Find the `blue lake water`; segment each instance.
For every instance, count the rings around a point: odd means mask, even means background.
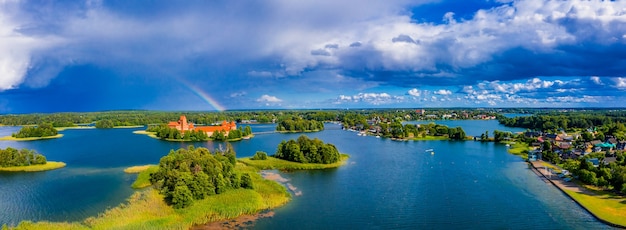
[[[327,131],[306,134],[336,145],[341,152],[350,154],[351,158],[346,166],[331,170],[286,172],[280,173],[303,193],[284,206],[275,210],[275,216],[258,220],[253,227],[260,229],[367,229],[373,228],[448,229],[546,229],[597,229],[610,228],[596,220],[555,188],[539,179],[520,158],[507,153],[505,145],[467,141],[418,141],[400,142],[368,136],[358,136],[353,132],[339,130],[339,125],[327,124]],[[21,220],[78,221],[124,202],[134,191],[129,187],[135,176],[124,174],[122,170],[128,166],[155,163],[171,149],[186,147],[185,143],[166,142],[131,133],[136,129],[91,130],[63,130],[64,138],[26,142],[0,142],[0,147],[30,148],[46,155],[49,160],[66,162],[69,166],[57,170],[33,173],[0,173],[0,223],[16,224]],[[232,143],[239,157],[252,156],[258,150],[272,154],[280,140],[297,138],[299,134],[274,134],[259,134],[253,139]],[[476,124],[472,121],[458,123],[470,135],[483,133],[487,123]],[[251,125],[255,132],[273,130],[274,125]],[[17,127],[0,127],[0,135],[17,131]],[[207,142],[194,144],[216,149],[221,143]],[[425,149],[434,149],[434,154],[426,153]]]
[[[488,131],[490,136],[493,136],[493,130],[505,131],[509,131],[514,133],[519,132],[523,132],[527,129],[511,127],[507,127],[501,124],[496,120],[436,120],[434,121],[409,121],[404,124],[425,124],[434,123],[438,124],[445,125],[451,128],[458,127],[462,127],[468,136],[479,136],[487,131]]]

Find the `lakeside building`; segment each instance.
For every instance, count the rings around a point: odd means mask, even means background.
[[[203,126],[195,127],[193,123],[188,121],[185,115],[181,115],[178,121],[172,121],[168,123],[168,128],[174,128],[183,133],[187,131],[201,131],[206,132],[207,136],[211,136],[215,132],[219,131],[223,132],[226,137],[232,129],[236,131],[237,127],[234,121],[229,122],[225,121],[222,122],[221,125],[215,126]]]

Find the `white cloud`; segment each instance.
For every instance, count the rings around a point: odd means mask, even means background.
[[[362,102],[374,105],[386,104],[402,102],[405,98],[401,96],[393,96],[387,93],[361,93],[351,96],[341,95],[336,99],[335,104],[340,104],[346,102],[354,103],[358,103]]]
[[[615,88],[616,87],[620,89],[626,89],[626,78],[622,77],[615,77],[617,78],[612,78],[615,84]]]
[[[265,102],[276,103],[284,101],[274,96],[271,96],[266,94],[264,95],[263,95],[255,101],[260,102]]]
[[[450,95],[453,93],[449,90],[439,89],[441,90],[434,91],[435,94],[442,95]]]
[[[412,96],[416,97],[420,97],[421,93],[421,91],[415,88],[412,89],[407,92],[407,93]]]
[[[590,77],[590,80],[596,84],[599,85],[604,85],[600,78],[597,76],[594,76]]]
[[[17,2],[8,1],[0,2],[0,92],[9,89],[15,88],[23,82],[31,66],[32,54],[56,42],[56,38],[50,37],[39,37],[29,36],[20,32],[22,19],[15,15],[14,12]]]

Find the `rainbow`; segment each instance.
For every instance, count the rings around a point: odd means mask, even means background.
[[[222,112],[226,110],[226,108],[218,103],[217,101],[208,94],[201,89],[194,85],[188,82],[181,78],[177,79],[186,87],[191,91],[218,111]]]

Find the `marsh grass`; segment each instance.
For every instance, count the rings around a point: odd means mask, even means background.
[[[286,170],[308,170],[321,169],[336,168],[340,166],[345,164],[349,158],[349,155],[345,154],[341,154],[340,161],[330,164],[301,163],[284,160],[269,156],[266,160],[251,160],[249,157],[245,158],[238,159],[238,161],[244,164],[263,170],[271,169]]]
[[[39,140],[50,139],[59,138],[63,137],[63,134],[58,134],[53,136],[39,137],[33,137],[21,138],[17,138],[12,136],[8,136],[0,137],[0,141],[30,141]]]
[[[0,171],[9,172],[34,172],[51,170],[61,168],[66,166],[66,163],[62,162],[47,161],[47,163],[46,164],[38,165],[22,166],[4,167],[0,167]]]
[[[132,166],[125,169],[124,170],[125,173],[132,174],[137,174],[146,170],[150,168],[151,167],[157,166],[158,165],[149,164],[148,165],[136,166]]]
[[[151,185],[150,180],[150,175],[158,171],[158,165],[146,165],[142,166],[135,166],[127,168],[123,171],[126,173],[138,173],[136,180],[135,180],[131,186],[132,188],[137,189],[145,188],[150,186]]]

